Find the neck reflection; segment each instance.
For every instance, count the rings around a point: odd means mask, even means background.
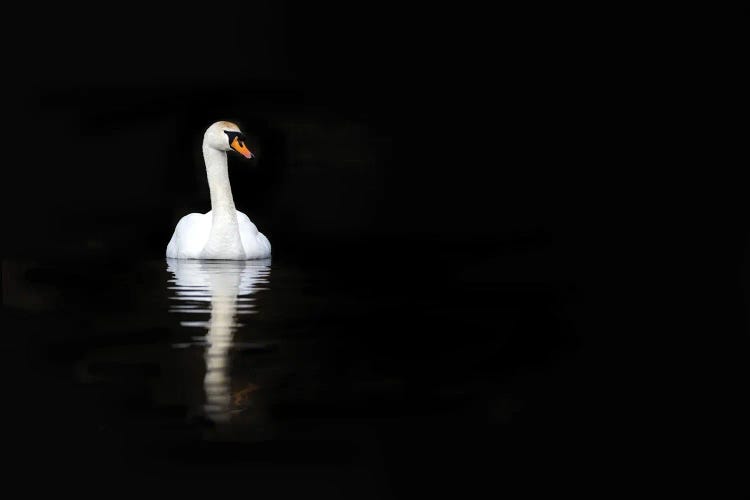
[[[230,421],[232,414],[232,401],[229,365],[234,333],[241,324],[236,320],[239,315],[255,313],[252,295],[267,281],[270,274],[270,260],[248,261],[226,261],[167,259],[169,272],[174,276],[169,287],[175,292],[170,298],[176,301],[169,311],[187,314],[210,314],[208,320],[198,320],[180,321],[181,326],[206,328],[207,332],[204,338],[194,338],[194,342],[182,346],[199,345],[205,348],[205,373],[203,384],[205,395],[204,411],[208,418],[217,423]]]

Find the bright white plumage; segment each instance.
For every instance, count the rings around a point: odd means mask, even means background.
[[[235,210],[242,252],[241,256],[238,251],[229,256],[226,251],[210,252],[204,252],[210,237],[213,215],[212,210],[205,214],[193,213],[186,215],[178,222],[173,235],[167,247],[166,256],[170,258],[195,259],[229,259],[233,260],[252,259],[261,259],[271,256],[271,245],[267,238],[257,230],[256,226],[244,213]],[[228,248],[231,245],[223,245]]]
[[[211,197],[212,210],[205,214],[194,213],[184,216],[178,223],[166,250],[166,256],[170,258],[187,259],[218,259],[239,260],[268,258],[271,254],[271,246],[268,240],[256,227],[245,214],[235,209],[228,174],[226,152],[233,150],[250,159],[252,155],[244,143],[244,136],[237,126],[229,122],[221,121],[215,123],[208,128],[204,136],[203,151]]]

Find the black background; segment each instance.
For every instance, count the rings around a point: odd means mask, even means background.
[[[507,448],[497,463],[473,456],[455,470],[493,486],[493,467],[512,467],[517,460],[532,485],[554,488],[539,477],[581,488],[580,477],[622,477],[633,451],[642,465],[637,479],[661,475],[658,463],[669,444],[645,445],[635,421],[669,432],[670,426],[653,416],[661,396],[645,400],[636,381],[664,363],[633,304],[659,295],[658,277],[630,286],[645,271],[637,257],[645,253],[647,264],[680,256],[655,250],[657,242],[678,232],[691,244],[688,218],[649,211],[648,204],[680,183],[661,184],[654,170],[666,157],[652,148],[671,139],[664,131],[674,89],[660,78],[675,60],[671,44],[640,46],[646,37],[661,42],[643,12],[637,30],[615,13],[586,10],[499,7],[491,12],[468,4],[423,5],[272,2],[208,3],[200,8],[125,4],[80,8],[64,4],[14,17],[22,36],[7,32],[6,147],[4,151],[4,258],[160,259],[176,222],[183,214],[210,209],[200,149],[202,132],[220,118],[239,123],[257,157],[250,162],[230,157],[230,175],[237,208],[247,213],[273,243],[274,257],[288,262],[325,261],[363,265],[376,258],[437,262],[443,256],[459,255],[484,264],[491,277],[499,255],[522,254],[544,280],[572,283],[571,306],[561,316],[578,340],[566,378],[551,387],[519,426],[526,441],[488,435],[481,451]],[[647,355],[637,370],[616,356],[635,350]],[[728,207],[734,215],[728,226],[743,221],[741,202]],[[584,455],[574,477],[567,456]],[[745,248],[745,236],[733,238],[734,249]],[[573,387],[562,402],[556,388]],[[548,411],[555,414],[554,425],[545,428]],[[547,429],[534,439],[529,429]]]
[[[368,241],[367,248],[387,252],[433,240],[458,245],[512,238],[551,238],[562,243],[579,225],[579,219],[609,186],[590,187],[600,174],[592,164],[608,135],[598,123],[614,102],[606,87],[615,76],[595,41],[604,35],[548,13],[501,11],[487,18],[477,9],[426,9],[389,4],[367,7],[333,3],[317,5],[256,2],[199,10],[158,7],[120,9],[116,15],[66,7],[52,8],[30,28],[36,48],[21,46],[11,61],[18,95],[8,105],[18,113],[10,134],[24,146],[14,149],[13,182],[6,183],[4,200],[23,204],[23,217],[10,217],[6,225],[18,236],[8,241],[7,254],[100,252],[160,256],[178,217],[190,211],[206,211],[208,196],[200,154],[200,138],[207,125],[219,119],[236,120],[251,138],[259,158],[249,165],[233,159],[231,173],[238,203],[275,242],[275,252]],[[626,107],[627,96],[620,94],[617,105]]]

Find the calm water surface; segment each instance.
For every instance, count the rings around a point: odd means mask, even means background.
[[[575,400],[568,363],[577,356],[578,342],[569,320],[576,298],[570,282],[545,272],[543,262],[514,258],[487,263],[448,258],[422,262],[387,260],[373,262],[177,261],[46,262],[11,260],[3,261],[3,303],[9,352],[16,401],[24,410],[19,428],[28,429],[19,441],[22,455],[64,486],[95,478],[131,484],[168,484],[174,489],[242,487],[257,494],[325,496],[329,498],[401,498],[426,489],[456,488],[457,493],[488,481],[497,465],[521,461],[520,451],[531,436],[552,436],[569,422],[561,409]]]

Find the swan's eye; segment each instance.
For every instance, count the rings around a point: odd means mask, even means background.
[[[235,138],[237,138],[240,142],[244,144],[246,140],[245,136],[243,133],[234,131],[224,131],[225,135],[226,133],[228,137],[228,141],[231,145]]]

